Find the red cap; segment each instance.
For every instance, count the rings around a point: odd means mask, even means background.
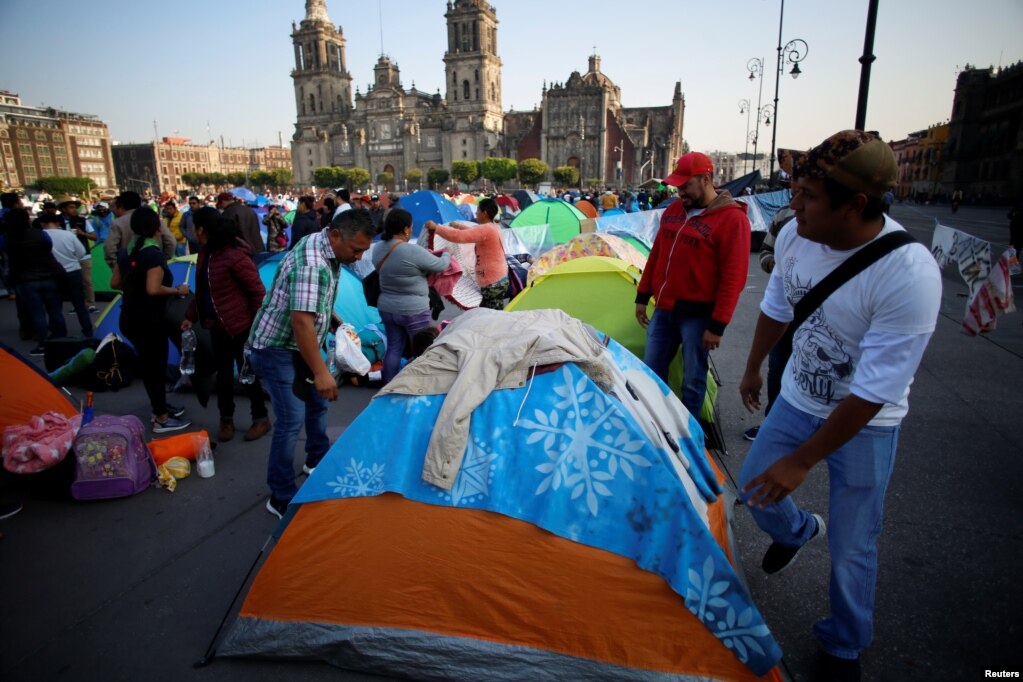
[[[662,180],[663,184],[679,187],[685,184],[691,178],[697,175],[707,174],[713,176],[714,169],[712,161],[707,155],[697,152],[690,152],[678,159],[673,173]]]
[[[236,198],[234,195],[228,192],[223,192],[217,195],[217,202],[226,201],[232,201]]]

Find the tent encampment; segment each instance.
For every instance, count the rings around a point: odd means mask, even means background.
[[[515,197],[519,204],[520,209],[524,210],[526,208],[530,205],[540,200],[540,197],[535,193],[530,190],[522,189],[511,192],[512,196]]]
[[[426,190],[421,190],[401,197],[398,202],[398,206],[412,213],[414,233],[419,233],[428,219],[440,224],[445,224],[463,219],[453,203],[437,192]]]
[[[53,382],[46,373],[28,358],[23,356],[7,344],[0,342],[0,375],[4,376],[0,384],[0,435],[7,426],[27,424],[32,417],[40,416],[49,411],[54,411],[70,417],[78,413],[78,408],[72,403],[70,394]]]
[[[646,344],[646,332],[637,322],[635,316],[636,289],[642,273],[638,268],[621,259],[602,256],[584,256],[559,263],[535,280],[505,306],[508,311],[534,310],[548,308],[559,309],[610,336],[639,358],[643,358]],[[718,424],[715,408],[718,388],[713,372],[708,371],[707,392],[699,417],[707,424]],[[677,357],[669,369],[669,384],[676,393],[680,390],[682,379],[681,360]],[[712,437],[716,444],[721,439],[716,432]],[[649,314],[653,314],[652,301]]]
[[[537,259],[528,269],[527,284],[531,284],[554,267],[566,261],[587,256],[603,256],[620,259],[642,271],[646,264],[647,257],[624,238],[606,233],[582,233],[574,237],[567,242],[554,247]]]
[[[585,199],[580,199],[572,205],[587,217],[593,219],[597,219],[600,215],[593,203]]]
[[[508,226],[512,229],[529,226],[548,225],[551,236],[556,244],[564,243],[580,232],[580,222],[586,219],[585,215],[575,207],[560,199],[543,199],[522,210]]]
[[[390,383],[343,433],[303,485],[278,528],[278,541],[256,577],[219,651],[222,655],[322,660],[344,668],[415,679],[503,680],[524,679],[575,680],[780,680],[780,650],[742,582],[728,517],[731,498],[722,492],[720,476],[707,455],[692,418],[644,364],[612,340],[593,336],[577,321],[555,312],[509,313],[478,309],[456,319],[419,361],[435,362],[451,335],[462,334],[460,348],[477,348],[463,324],[475,324],[481,347],[494,345],[485,328],[513,328],[522,333],[505,337],[501,352],[524,353],[551,346],[545,340],[566,339],[590,359],[519,371],[500,388],[475,398],[479,381],[460,381],[419,395]],[[422,470],[432,462],[431,434],[445,423],[449,403],[463,406],[471,401],[464,456],[446,488],[424,481]],[[535,320],[553,320],[545,332]],[[473,362],[475,350],[457,358]]]

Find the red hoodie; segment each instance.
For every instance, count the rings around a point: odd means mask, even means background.
[[[711,318],[707,330],[720,336],[729,322],[747,279],[750,248],[750,223],[746,216],[747,206],[734,200],[727,191],[719,191],[718,195],[701,214],[688,218],[682,200],[676,200],[665,210],[637,291],[636,303],[645,304],[653,297],[657,308],[687,316]]]

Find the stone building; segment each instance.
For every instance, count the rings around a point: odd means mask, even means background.
[[[292,169],[291,150],[285,147],[235,148],[218,146],[212,142],[208,145],[192,144],[185,138],[164,137],[158,142],[119,144],[113,146],[113,163],[119,187],[126,190],[142,191],[148,189],[156,193],[169,192],[174,194],[193,189],[180,179],[184,173],[249,173],[257,170]]]
[[[1023,199],[1023,61],[1007,67],[979,69],[968,66],[958,75],[948,129],[948,139],[941,176],[941,189],[948,196],[956,189],[961,189],[968,200],[975,199],[991,202],[1008,202]]]
[[[312,171],[321,166],[362,167],[375,179],[382,173],[394,174],[398,187],[407,188],[405,173],[411,169],[447,168],[457,160],[481,160],[490,156],[506,156],[519,160],[538,157],[553,167],[568,165],[580,167],[582,179],[595,178],[602,184],[637,184],[644,178],[666,176],[681,151],[685,102],[677,82],[671,105],[662,107],[623,108],[620,89],[600,69],[600,57],[593,54],[587,74],[573,73],[564,85],[543,86],[541,107],[531,112],[502,111],[502,66],[498,51],[498,20],[494,6],[484,0],[450,0],[447,4],[447,48],[443,56],[445,72],[444,96],[402,86],[398,64],[382,54],[374,68],[374,81],[365,93],[352,89],[352,76],[346,67],[344,29],[329,22],[325,0],[306,0],[306,17],[291,30],[295,51],[294,81],[297,118],[292,144],[295,181],[300,186],[312,185]]]
[[[951,194],[951,190],[945,191],[942,185],[944,155],[948,140],[949,124],[936,124],[923,130],[912,133],[904,139],[890,143],[898,165],[897,185],[894,194],[901,199],[927,201],[948,198]]]
[[[0,187],[20,189],[33,184],[39,177],[62,176],[90,177],[95,183],[97,191],[110,190],[115,186],[109,130],[106,123],[93,115],[62,111],[51,107],[35,107],[24,105],[17,94],[0,90]]]

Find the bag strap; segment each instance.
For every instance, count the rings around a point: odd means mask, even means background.
[[[806,293],[794,306],[794,316],[781,342],[785,348],[790,349],[795,332],[825,301],[833,293],[851,279],[868,267],[896,249],[917,241],[907,232],[899,229],[873,241],[845,260]]]
[[[386,261],[397,246],[402,242],[396,240],[396,243],[392,245],[387,253],[381,261],[380,265],[376,269],[379,274]]]

